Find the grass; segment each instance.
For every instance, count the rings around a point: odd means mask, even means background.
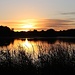
[[[48,51],[44,49],[39,49],[43,47],[38,46],[39,50],[38,60],[33,63],[32,60],[33,62],[33,60],[29,54],[25,52],[26,51],[22,49],[24,48],[19,47],[19,49],[16,53],[16,50],[13,50],[11,53],[11,50],[0,50],[0,72],[5,73],[3,72],[9,73],[9,72],[13,73],[17,72],[15,73],[23,73],[27,74],[25,73],[30,74],[28,73],[38,75],[48,74],[46,75],[50,74],[52,75],[57,73],[58,75],[64,73],[62,74],[69,73],[75,73],[75,48],[70,45],[68,47],[68,44],[65,48],[65,46],[60,44],[61,45],[51,45],[51,47]]]

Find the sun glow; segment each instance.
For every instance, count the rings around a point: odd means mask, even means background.
[[[29,19],[25,20],[20,21],[22,22],[21,27],[22,28],[26,30],[24,31],[34,30],[36,27],[36,20],[34,19]]]
[[[26,28],[30,28],[29,29],[34,27],[33,24],[26,24],[22,27]]]

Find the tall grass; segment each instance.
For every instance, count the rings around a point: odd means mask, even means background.
[[[69,71],[68,70],[72,71],[70,70],[75,70],[75,48],[70,45],[68,46],[67,44],[66,48],[63,44],[63,47],[60,43],[60,45],[51,45],[50,49],[47,51],[45,48],[45,51],[42,47],[38,46],[39,52],[38,56],[38,60],[33,63],[32,61],[35,60],[31,58],[31,54],[26,53],[25,50],[22,50],[24,49],[19,47],[18,49],[19,49],[16,53],[16,50],[13,50],[13,51],[6,49],[8,50],[0,50],[0,68],[13,68],[14,70],[18,70],[17,69],[21,71],[25,71],[26,70],[27,72],[30,71],[34,72],[39,73],[51,72],[56,70],[57,71],[61,70],[61,71],[65,69],[65,70]],[[41,48],[43,49],[40,49]]]

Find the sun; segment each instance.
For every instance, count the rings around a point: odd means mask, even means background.
[[[35,29],[36,29],[36,20],[34,19],[28,19],[26,20],[22,20],[20,26],[23,30],[27,32],[27,31],[31,31]]]
[[[23,31],[27,31],[26,32],[33,29],[34,27],[34,25],[29,23],[24,25],[23,24],[23,28],[26,30]]]
[[[24,28],[29,28],[29,29],[34,27],[33,24],[26,24],[25,23]]]

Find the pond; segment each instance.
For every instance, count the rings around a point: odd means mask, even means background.
[[[8,38],[6,39],[1,39],[0,42],[0,62],[5,61],[7,59],[5,55],[5,54],[10,56],[7,56],[13,59],[12,60],[15,64],[15,62],[19,63],[22,58],[20,57],[24,57],[21,55],[26,55],[28,59],[32,61],[32,63],[36,63],[36,61],[39,65],[42,59],[44,62],[45,61],[52,61],[52,57],[55,57],[56,59],[61,56],[63,58],[64,55],[66,61],[67,57],[71,58],[74,54],[75,48],[75,38],[24,38],[12,39]],[[42,58],[41,57],[43,57],[43,59]],[[41,60],[40,59],[41,58]]]

